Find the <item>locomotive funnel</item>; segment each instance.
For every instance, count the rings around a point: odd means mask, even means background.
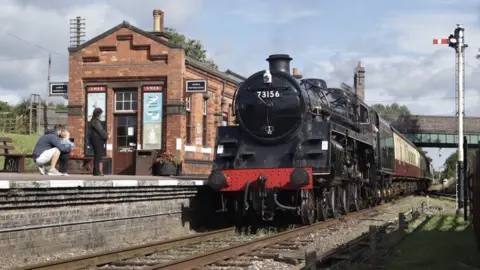
[[[275,55],[270,55],[268,59],[266,59],[269,63],[269,69],[271,70],[275,70],[285,72],[289,74],[290,74],[290,61],[293,59],[287,54],[273,54]]]

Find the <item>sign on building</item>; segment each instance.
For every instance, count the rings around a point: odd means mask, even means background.
[[[68,82],[52,82],[54,83],[50,83],[49,94],[51,96],[64,96],[68,94]]]
[[[206,80],[186,80],[186,92],[189,93],[193,93],[206,92],[207,90],[207,84]]]

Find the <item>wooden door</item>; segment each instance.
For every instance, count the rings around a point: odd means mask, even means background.
[[[135,162],[135,151],[137,148],[137,114],[122,114],[120,115],[115,115],[114,137],[113,160],[113,173],[116,174],[131,175],[135,174],[135,170],[134,166]]]

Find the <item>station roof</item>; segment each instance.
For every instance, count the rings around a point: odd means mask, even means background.
[[[159,33],[149,32],[143,30],[133,25],[126,21],[125,21],[112,28],[81,44],[81,45],[74,47],[69,47],[68,50],[71,53],[80,51],[85,48],[118,31],[125,28],[151,39],[166,46],[170,48],[183,48],[183,47],[173,43],[161,38],[161,36],[168,38],[170,36],[163,32]],[[240,75],[229,70],[222,72],[210,67],[195,59],[189,56],[185,56],[185,63],[195,67],[236,84],[243,82],[246,78]]]

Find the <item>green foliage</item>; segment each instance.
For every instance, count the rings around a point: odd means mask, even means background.
[[[169,28],[165,28],[165,32],[170,36],[170,42],[176,45],[182,45],[185,50],[185,54],[193,58],[214,69],[218,70],[218,66],[211,59],[207,59],[207,52],[199,40],[190,39],[179,33],[175,29]]]
[[[27,154],[31,154],[33,151],[33,149],[40,136],[40,135],[36,134],[28,135],[17,134],[7,133],[0,133],[0,137],[7,137],[12,138],[13,142],[14,150],[10,153]],[[32,159],[25,159],[25,165],[27,169],[34,169],[35,167],[33,163]],[[3,166],[4,162],[4,157],[0,157],[0,166]]]
[[[384,115],[388,116],[391,115],[395,116],[402,115],[411,115],[411,113],[406,105],[400,105],[396,103],[394,103],[390,105],[376,104],[372,105],[371,107],[380,115]]]
[[[445,178],[455,178],[456,174],[456,164],[458,160],[458,150],[453,153],[445,160],[444,165],[444,169],[442,173],[442,179]],[[468,150],[467,155],[468,168],[472,168],[474,160],[475,160],[475,154],[476,150],[475,149],[472,149]]]

